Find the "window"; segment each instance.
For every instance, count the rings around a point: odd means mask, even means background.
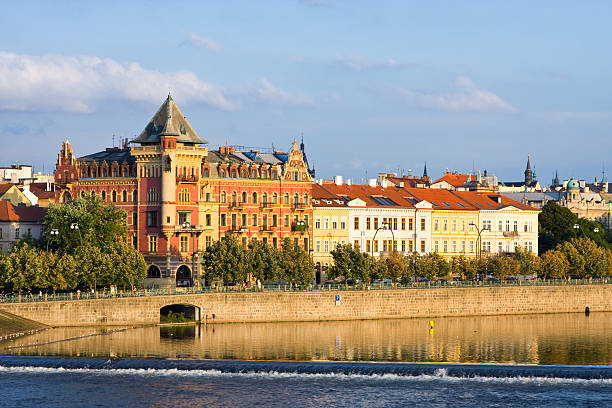
[[[420,221],[420,229],[421,231],[425,231],[426,229],[425,218],[421,218]]]
[[[232,228],[236,228],[237,226],[237,214],[231,214],[231,224]]]
[[[370,230],[371,228],[371,219],[370,217],[366,217],[366,230]]]
[[[248,193],[244,192],[242,194],[242,203],[247,203],[247,194]]]
[[[424,253],[426,249],[426,245],[425,240],[421,240],[421,252]]]
[[[461,252],[465,252],[466,248],[466,245],[465,240],[462,240],[461,243]]]
[[[257,226],[258,224],[258,218],[257,214],[253,214],[252,217],[252,226]]]
[[[399,219],[395,218],[393,220],[393,230],[397,230],[398,228],[398,220]]]
[[[527,250],[531,252],[533,252],[533,243],[530,241],[526,243],[527,247]]]
[[[502,220],[498,220],[498,231],[501,232],[503,231],[503,222]]]
[[[156,188],[150,188],[147,193],[147,201],[150,202],[157,202],[158,200],[158,194]]]
[[[20,229],[18,226],[15,230],[15,239],[19,239],[20,237]]]
[[[359,249],[359,240],[354,240],[353,247],[355,249]]]
[[[411,231],[413,230],[413,220],[414,219],[410,218],[408,220],[408,230]]]
[[[178,215],[178,224],[181,225],[187,222],[188,220],[188,213],[184,212],[179,212]]]
[[[147,226],[150,227],[155,227],[158,225],[157,216],[157,211],[147,211]]]
[[[210,192],[206,192],[205,196],[205,200],[206,202],[210,202],[211,200],[211,196]]]
[[[434,240],[434,252],[439,252],[439,243],[437,239],[435,242]]]
[[[379,242],[378,240],[374,240],[373,243],[373,248],[374,252],[378,252],[379,248]]]
[[[221,175],[219,176],[223,178],[226,177],[226,173],[225,170],[221,169],[219,174]]]
[[[104,191],[102,191],[101,196],[102,201],[106,202],[106,192]]]
[[[190,194],[188,190],[189,189],[183,188],[179,194],[179,202],[189,202],[190,200]]]
[[[273,237],[272,242],[272,246],[275,248],[279,247],[278,246],[278,239],[277,237]],[[264,240],[266,239],[264,236]]]
[[[452,243],[452,252],[457,252],[457,241],[453,240]]]
[[[315,252],[320,253],[321,251],[321,242],[320,240],[316,240],[315,245]]]
[[[403,218],[401,220],[401,228],[402,230],[406,230],[406,220],[407,219]]]
[[[338,217],[332,217],[332,229],[338,229]]]
[[[227,201],[227,197],[226,192],[222,192],[221,195],[221,200],[220,198],[221,203],[226,203]]]
[[[506,220],[506,231],[509,232],[510,230],[510,220]]]
[[[467,221],[463,220],[461,222],[461,231],[465,231],[466,226],[466,222]]]
[[[138,195],[137,190],[134,190],[132,194],[133,197],[132,198],[133,202],[137,202],[138,200]]]
[[[242,214],[241,220],[241,224],[243,227],[247,226],[247,214]]]
[[[403,240],[401,242],[401,250],[402,252],[406,252],[406,242],[407,241]]]
[[[452,220],[451,227],[451,231],[457,231],[457,220]]]
[[[273,227],[277,227],[278,223],[278,216],[277,214],[273,214],[272,217],[272,225]]]
[[[448,231],[448,220],[444,219],[443,222],[443,231]]]
[[[329,252],[329,240],[324,240],[324,252],[327,253]]]
[[[354,217],[354,229],[357,230],[359,229],[359,217]]]
[[[122,195],[122,200],[123,202],[127,202],[128,200],[127,195],[127,191],[123,190]]]
[[[373,229],[376,230],[378,229],[378,218],[376,217],[374,217],[373,222]]]
[[[445,240],[443,242],[443,252],[448,252],[448,242],[449,241]]]
[[[272,203],[275,204],[279,203],[278,202],[278,197],[277,193],[273,193],[272,199]]]
[[[498,253],[502,253],[503,251],[503,243],[504,242],[500,241],[498,243]]]
[[[258,197],[256,192],[253,192],[252,195],[252,203],[254,203],[254,204],[258,202]]]
[[[188,246],[189,244],[189,237],[187,236],[180,236],[180,252],[188,252],[189,250]]]
[[[491,231],[492,229],[492,224],[491,220],[483,220],[482,225],[482,230],[485,231]]]
[[[284,226],[287,227],[289,226],[289,215],[285,215],[284,220]]]
[[[232,169],[231,172],[231,178],[236,178],[237,176],[237,171],[234,169]]]
[[[4,238],[3,237],[3,232],[1,227],[0,229],[0,239]]]
[[[518,232],[518,220],[514,220],[513,225],[513,230],[514,232]]]
[[[221,214],[220,219],[221,226],[226,226],[227,224],[226,214]]]
[[[320,217],[316,217],[315,220],[315,229],[321,229],[321,219]]]
[[[371,252],[371,242],[370,240],[366,240],[366,252]]]
[[[206,249],[210,248],[212,244],[212,238],[210,236],[206,236],[205,239],[205,245]]]
[[[157,252],[157,238],[159,238],[155,235],[149,235],[148,238],[148,248],[149,252]]]
[[[298,206],[299,202],[299,197],[298,193],[295,193],[293,198],[293,202],[295,206]]]
[[[486,253],[490,253],[491,251],[491,242],[489,241],[483,241],[482,244],[482,251]]]
[[[324,225],[323,229],[329,229],[329,217],[324,217]]]
[[[304,205],[308,205],[308,194],[304,194],[303,199],[303,203]]]
[[[289,204],[289,195],[290,194],[286,193],[284,195],[284,204],[287,205]]]
[[[135,213],[132,213],[132,225],[137,226],[138,222],[138,216],[137,212],[133,212]]]
[[[470,252],[473,253],[474,251],[474,242],[472,239],[470,242]]]
[[[207,226],[211,226],[211,214],[206,214],[205,219],[205,225]]]
[[[413,242],[411,238],[409,241],[408,239],[408,251],[412,253],[413,251],[414,253]]]

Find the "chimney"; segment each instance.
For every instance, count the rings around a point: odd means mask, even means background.
[[[400,182],[399,183],[399,187],[402,188],[404,187],[404,182],[402,181]]]
[[[497,202],[498,204],[502,204],[502,197],[503,196],[499,195],[497,197]]]
[[[381,180],[381,185],[384,189],[385,188],[388,186],[388,181],[386,179],[382,179],[384,180]]]
[[[334,177],[334,184],[337,185],[342,185],[343,183],[343,177],[339,175],[338,175]]]
[[[352,185],[352,181],[350,178],[346,180],[346,185],[350,185],[348,186]]]
[[[377,183],[376,179],[369,179],[368,181],[368,185],[371,187],[375,187]]]

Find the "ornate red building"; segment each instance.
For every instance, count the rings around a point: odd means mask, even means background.
[[[244,245],[256,239],[278,247],[286,236],[310,251],[312,211],[311,199],[314,171],[309,169],[303,143],[299,146],[295,140],[289,152],[253,150],[244,151],[228,146],[212,151],[203,146],[208,143],[199,137],[173,100],[169,95],[139,136],[130,142],[136,145],[129,147],[127,141],[119,148],[109,148],[104,151],[76,158],[68,141],[64,141],[58,157],[55,174],[57,202],[68,202],[79,196],[94,195],[125,210],[133,244],[144,255],[148,265],[147,285],[164,286],[172,285],[185,286],[199,284],[199,253],[224,234],[236,234]]]

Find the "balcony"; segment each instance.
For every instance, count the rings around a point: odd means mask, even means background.
[[[260,205],[260,209],[261,211],[268,210],[273,210],[272,203],[264,202],[263,201]]]
[[[177,175],[176,178],[176,182],[187,183],[197,183],[198,179],[198,177],[194,175]]]
[[[272,232],[272,227],[273,226],[264,224],[260,226],[260,231],[263,232]]]
[[[303,221],[299,221],[292,224],[291,229],[294,232],[299,232],[303,233],[307,231],[308,229],[308,224],[307,224]]]
[[[504,231],[503,234],[504,237],[518,237],[519,234],[518,231]]]
[[[201,225],[193,225],[190,227],[184,228],[179,224],[180,225],[175,225],[174,228],[175,232],[180,233],[200,233],[204,231],[205,229],[209,229],[213,227],[205,227]]]
[[[294,203],[292,209],[293,207],[293,211],[304,211],[307,209],[307,205],[305,204],[298,203]]]
[[[239,202],[235,201],[237,202],[231,202],[229,205],[229,210],[242,210],[243,208],[243,203]]]
[[[236,233],[244,233],[248,231],[248,228],[243,226],[233,225],[229,227],[229,232]]]

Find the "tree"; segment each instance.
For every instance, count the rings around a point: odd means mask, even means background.
[[[308,284],[314,280],[314,264],[308,253],[296,243],[292,242],[290,238],[286,237],[283,241],[281,256],[281,272],[284,279],[292,283],[305,285]]]
[[[109,260],[113,265],[113,275],[110,283],[126,286],[132,288],[142,283],[146,276],[146,263],[141,253],[123,241],[120,241],[114,244],[109,255]]]
[[[351,269],[353,266],[353,259],[351,255],[353,251],[351,244],[344,244],[346,245],[338,244],[330,253],[333,259],[333,265],[329,268],[328,273],[328,277],[331,279],[343,278],[346,284],[347,279],[351,278]]]
[[[606,249],[600,247],[592,240],[588,238],[575,238],[570,240],[570,243],[580,255],[584,261],[584,270],[582,276],[597,277],[605,276],[607,272],[607,261],[605,255]]]
[[[5,286],[9,287],[14,291],[20,292],[25,289],[29,290],[38,285],[46,286],[40,278],[44,272],[43,260],[40,251],[24,242],[13,247],[3,262],[4,266],[4,278]]]
[[[385,259],[387,267],[386,277],[391,280],[393,285],[396,286],[397,280],[406,274],[406,261],[403,255],[396,250],[390,252],[389,256]]]
[[[76,274],[76,278],[79,287],[83,288],[96,289],[98,286],[109,285],[114,282],[110,271],[115,267],[112,262],[109,255],[101,250],[99,246],[93,246],[89,248],[80,248],[75,254],[75,259],[78,265],[78,269]]]
[[[202,258],[203,275],[209,280],[221,279],[225,282],[245,282],[250,270],[246,248],[240,244],[234,235],[229,234],[222,237],[220,240],[216,241],[203,253]]]
[[[519,265],[519,273],[524,276],[532,274],[538,275],[540,267],[540,258],[536,255],[530,251],[526,250],[519,246],[517,247],[513,256],[518,261]]]
[[[41,243],[45,245],[49,239],[51,249],[64,253],[76,253],[81,246],[88,248],[95,246],[106,252],[110,251],[111,247],[118,241],[125,241],[127,237],[126,212],[113,205],[106,205],[99,199],[86,195],[70,203],[56,204],[51,204],[45,217],[43,223],[47,232],[58,230],[58,235],[52,238],[45,236]]]
[[[505,255],[501,254],[499,255],[495,255],[490,257],[489,261],[492,268],[491,269],[494,277],[501,279],[505,279],[510,276],[518,275],[520,271],[520,263],[515,258]]]
[[[280,254],[277,249],[268,245],[262,241],[253,241],[249,244],[248,261],[253,278],[261,282],[268,281],[276,281],[280,279]]]
[[[474,278],[476,274],[477,268],[476,262],[478,262],[474,259],[468,259],[462,255],[455,258],[455,272],[462,276],[462,278],[470,280]]]
[[[565,255],[560,250],[552,249],[541,255],[541,266],[540,273],[543,278],[551,278],[555,279],[559,278],[563,279],[566,278],[570,270],[570,265]]]

